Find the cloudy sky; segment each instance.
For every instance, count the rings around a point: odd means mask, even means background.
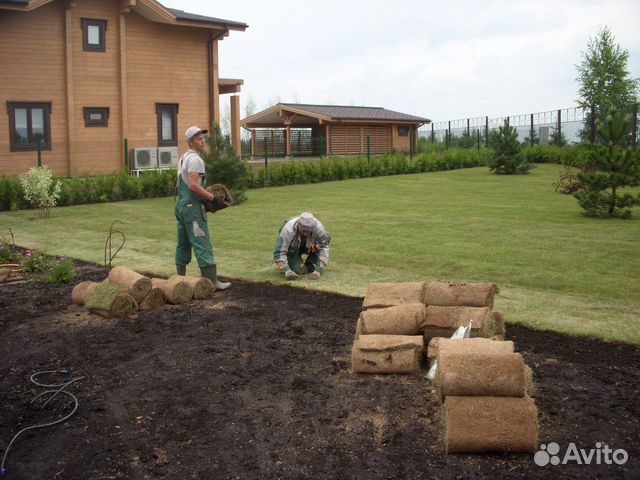
[[[573,107],[577,96],[576,68],[589,39],[603,26],[609,26],[621,46],[630,52],[630,72],[633,77],[640,77],[640,0],[604,0],[507,1],[403,0],[325,0],[318,2],[275,0],[159,0],[166,6],[204,15],[244,22],[250,25],[246,32],[232,32],[220,45],[220,77],[244,79],[243,108],[249,96],[253,97],[258,111],[277,101],[324,104],[377,106],[426,117],[436,121],[481,116],[497,117]]]

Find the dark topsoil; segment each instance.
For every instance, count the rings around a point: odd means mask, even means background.
[[[79,412],[64,424],[23,434],[9,452],[6,479],[77,479],[360,478],[364,479],[401,478],[640,478],[640,349],[636,346],[613,344],[508,326],[508,334],[533,370],[537,381],[542,443],[558,442],[563,452],[570,442],[589,450],[599,441],[628,452],[630,460],[623,466],[598,464],[536,467],[531,454],[446,455],[440,446],[439,406],[431,402],[430,383],[421,376],[365,376],[350,373],[350,348],[362,299],[280,286],[235,281],[230,290],[186,307],[171,306],[131,319],[105,320],[70,304],[71,286],[44,286],[37,283],[0,286],[0,451],[20,428],[63,416],[70,403],[59,397],[43,411],[29,401],[42,390],[32,386],[27,378],[35,371],[64,368],[85,379],[69,388],[80,398]],[[97,267],[82,265],[81,279],[103,280],[105,273]]]

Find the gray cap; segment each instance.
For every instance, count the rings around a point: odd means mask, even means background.
[[[305,212],[300,215],[297,223],[299,229],[307,231],[312,231],[315,226],[316,220],[313,214],[309,212]]]

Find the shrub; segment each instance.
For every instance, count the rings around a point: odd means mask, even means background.
[[[30,250],[25,251],[25,257],[23,263],[25,270],[32,273],[37,272],[43,272],[47,270],[49,266],[49,259],[44,253],[40,252],[33,252]]]
[[[59,182],[53,180],[53,172],[46,166],[41,167],[33,167],[26,173],[20,176],[20,180],[24,191],[24,198],[29,202],[33,208],[41,209],[40,217],[48,217],[50,208],[55,206],[60,194],[61,187]]]
[[[16,177],[2,177],[0,180],[0,211],[17,210],[30,206],[24,197],[24,191],[20,180]]]
[[[12,251],[10,246],[4,242],[5,241],[0,240],[0,263],[4,263],[8,261],[12,258]]]
[[[52,284],[65,283],[71,282],[76,276],[73,260],[61,258],[52,262],[50,270],[41,280],[42,283]]]
[[[493,157],[489,164],[489,168],[497,174],[528,174],[533,165],[521,154],[521,147],[518,138],[518,134],[515,128],[505,124],[496,131],[492,131],[490,135],[490,145],[494,153]]]

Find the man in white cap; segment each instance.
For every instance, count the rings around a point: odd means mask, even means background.
[[[312,213],[305,212],[286,221],[281,227],[274,251],[274,260],[279,270],[283,272],[287,280],[294,280],[306,274],[308,279],[318,280],[328,264],[331,238],[322,223],[316,219]]]
[[[185,276],[186,272],[186,266],[191,260],[191,250],[193,249],[202,276],[211,280],[217,290],[226,290],[231,284],[217,280],[217,267],[214,256],[213,247],[210,237],[206,212],[203,200],[214,201],[214,195],[205,189],[206,185],[205,164],[201,156],[206,144],[205,135],[209,132],[196,126],[192,126],[186,130],[185,135],[189,148],[185,154],[180,158],[178,165],[178,197],[175,208],[175,214],[177,221],[177,242],[175,259],[177,274]]]

